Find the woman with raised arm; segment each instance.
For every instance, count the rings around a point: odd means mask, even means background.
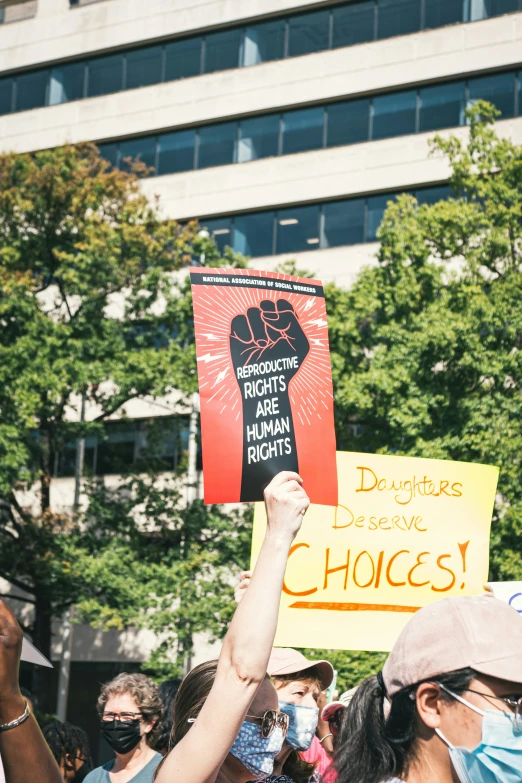
[[[265,777],[271,773],[275,756],[281,749],[288,726],[288,717],[278,711],[277,693],[265,675],[276,629],[280,598],[289,550],[310,502],[297,473],[283,472],[275,477],[265,491],[265,501],[267,512],[267,530],[247,594],[237,608],[225,639],[219,661],[215,664],[204,664],[186,677],[179,690],[174,707],[173,747],[158,769],[155,783],[241,783]]]

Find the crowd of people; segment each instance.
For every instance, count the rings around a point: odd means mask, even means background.
[[[265,492],[268,524],[265,538],[254,572],[243,572],[236,594],[237,607],[218,659],[198,665],[181,681],[164,682],[159,688],[143,674],[122,674],[101,688],[98,704],[102,734],[116,755],[104,766],[93,768],[88,739],[80,728],[54,721],[41,732],[17,683],[22,634],[13,613],[0,602],[0,751],[6,783],[245,783],[252,781],[275,783],[509,783],[522,782],[522,618],[514,609],[490,595],[445,598],[417,611],[401,633],[381,671],[329,704],[324,696],[335,675],[330,662],[309,660],[296,650],[273,648],[281,591],[289,551],[310,501],[297,474],[285,472],[275,477]]]

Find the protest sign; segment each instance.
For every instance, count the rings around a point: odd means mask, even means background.
[[[325,301],[321,282],[283,274],[239,269],[211,269],[191,268],[191,276],[200,398],[205,503],[261,501],[265,487],[280,470],[294,470],[304,477],[312,502],[336,506],[337,484],[332,384]]]
[[[507,603],[515,609],[520,614],[522,614],[522,581],[512,581],[508,582],[491,582],[487,585],[492,589],[494,597]]]
[[[497,467],[476,464],[415,458],[339,452],[337,456],[339,488],[339,502],[336,508],[310,506],[290,553],[283,591],[275,645],[279,646],[388,651],[413,613],[423,606],[447,596],[481,594],[488,575],[490,525],[498,476]],[[265,505],[256,503],[252,554],[254,563],[259,552],[266,528]]]

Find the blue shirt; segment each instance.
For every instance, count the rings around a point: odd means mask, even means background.
[[[155,770],[163,758],[159,753],[155,753],[154,757],[133,777],[129,783],[152,783]],[[88,774],[84,779],[84,783],[111,783],[109,773],[115,763],[113,759],[102,766],[95,769]]]

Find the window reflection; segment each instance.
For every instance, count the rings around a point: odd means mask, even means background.
[[[120,167],[124,170],[130,170],[134,162],[138,161],[143,163],[148,167],[155,167],[156,163],[156,148],[155,137],[145,137],[121,142],[120,147]],[[132,161],[128,161],[129,157]]]
[[[236,217],[234,221],[234,250],[246,256],[258,257],[272,255],[273,249],[274,217],[275,212],[269,212],[255,213]]]
[[[500,110],[502,118],[509,118],[514,116],[514,106],[515,84],[514,74],[508,73],[473,79],[469,81],[469,98],[471,102],[481,99],[491,102]]]
[[[218,218],[215,219],[201,221],[205,226],[215,241],[220,253],[223,253],[227,246],[232,247],[233,245],[232,228],[232,218]]]
[[[397,194],[385,194],[368,198],[367,203],[367,218],[366,241],[371,242],[377,240],[377,232],[382,221],[386,209],[389,202],[395,198]]]
[[[187,171],[194,168],[195,143],[196,132],[192,129],[166,134],[159,135],[158,175]]]
[[[147,48],[136,50],[128,53],[126,67],[127,71],[126,80],[126,88],[131,89],[158,83],[162,80],[162,68],[163,46],[153,46]]]
[[[329,11],[319,11],[310,13],[295,17],[289,18],[289,39],[288,50],[289,56],[296,56],[303,55],[327,49],[329,46]]]
[[[286,26],[285,21],[282,19],[274,21],[250,26],[246,28],[244,43],[243,60],[242,64],[246,66],[254,65],[263,62],[281,59],[284,57],[285,37],[285,30]]]
[[[208,73],[230,69],[238,68],[240,64],[240,55],[242,43],[242,30],[235,29],[206,35],[205,41],[204,72]]]
[[[112,168],[117,168],[119,164],[119,143],[107,143],[105,144],[99,144],[98,147],[100,154],[100,156],[106,160],[110,163]]]
[[[420,30],[421,14],[421,0],[378,0],[378,38],[381,39],[402,35],[409,34]]]
[[[380,139],[414,133],[416,122],[416,91],[410,91],[377,97],[373,99],[373,116],[372,139]]]
[[[326,248],[363,243],[364,237],[365,199],[352,199],[338,202],[327,203],[323,207],[323,236],[321,246]]]
[[[319,148],[323,146],[324,113],[325,113],[324,107],[317,107],[318,108],[305,109],[287,112],[283,116],[283,154],[290,154]]]
[[[85,65],[82,61],[81,63],[73,63],[53,68],[51,72],[49,98],[49,104],[53,105],[83,98],[84,93],[85,71]]]
[[[369,137],[370,102],[367,98],[361,100],[332,104],[327,107],[327,147],[352,144],[367,141]]]
[[[519,5],[517,0],[470,0],[471,9],[470,10],[470,20],[473,21],[497,16],[519,10]]]
[[[123,55],[117,54],[92,60],[89,64],[88,83],[88,96],[99,96],[116,92],[122,89],[123,85]]]
[[[237,124],[233,122],[203,127],[199,129],[198,161],[197,166],[200,168],[231,164],[234,160],[234,152],[236,143],[237,129]]]
[[[277,227],[276,244],[276,254],[318,249],[320,243],[319,228],[319,208],[317,204],[312,206],[298,207],[278,211],[276,218]]]
[[[464,124],[465,92],[465,82],[457,82],[452,84],[440,85],[424,88],[419,91],[420,101],[419,130],[420,132],[458,126]]]
[[[0,79],[0,114],[6,114],[11,112],[13,108],[12,104],[13,90],[13,78]]]
[[[444,26],[461,22],[463,18],[463,4],[462,0],[424,0],[424,27],[427,29],[438,28]]]
[[[36,72],[23,74],[18,76],[16,80],[16,111],[28,110],[45,105],[48,79],[48,71],[38,71]]]
[[[243,162],[278,155],[280,119],[278,115],[270,115],[265,117],[259,117],[248,120],[244,120],[240,122],[239,127],[240,134],[238,143],[237,162]]]
[[[366,0],[365,2],[353,3],[345,7],[336,8],[332,10],[333,20],[333,37],[332,44],[333,48],[349,46],[373,40],[375,36],[374,32],[375,28],[375,15],[377,6],[374,0]]]
[[[202,42],[201,38],[192,38],[190,39],[175,41],[166,45],[165,50],[166,63],[165,70],[165,77],[166,81],[170,81],[195,76],[201,74],[201,62]]]

